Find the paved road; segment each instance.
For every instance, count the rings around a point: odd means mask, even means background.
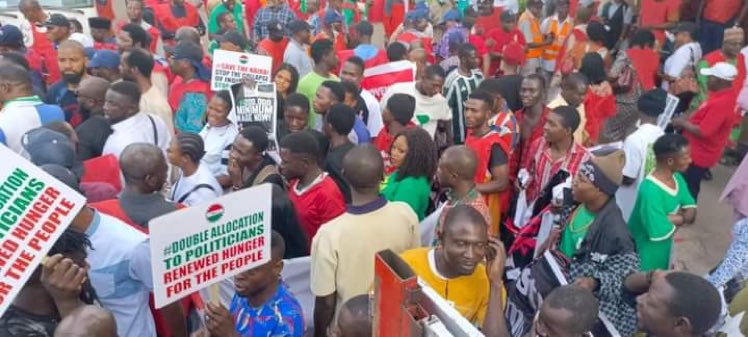
[[[676,269],[685,270],[699,274],[705,273],[716,266],[722,259],[731,239],[732,215],[731,208],[719,202],[719,197],[726,184],[736,167],[727,167],[719,165],[712,170],[714,180],[707,182],[703,182],[698,202],[697,219],[693,225],[680,229],[676,235],[675,256]]]

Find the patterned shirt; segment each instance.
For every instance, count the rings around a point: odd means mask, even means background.
[[[11,304],[0,319],[0,336],[15,337],[50,337],[54,335],[54,331],[60,320],[56,315],[35,315],[27,312]]]
[[[296,16],[286,3],[281,6],[275,7],[263,7],[257,12],[255,16],[253,29],[255,41],[261,41],[269,36],[269,32],[267,27],[272,21],[276,21],[281,24],[282,27],[287,27],[292,21],[296,20]],[[285,35],[289,35],[287,31]]]
[[[745,278],[748,274],[748,218],[744,218],[733,225],[732,240],[724,258],[716,270],[707,277],[708,281],[717,288],[725,286],[727,282],[736,277],[740,279]]]
[[[449,211],[459,205],[467,205],[478,211],[484,218],[487,224],[491,224],[491,218],[488,207],[484,199],[478,191],[474,188],[469,191],[465,197],[457,199],[450,190],[447,193],[448,200],[445,205],[439,217],[438,225],[435,230],[437,232],[435,236],[434,245],[436,245],[439,237],[438,233],[442,227]]]
[[[282,281],[278,286],[276,294],[269,300],[259,308],[255,308],[250,305],[247,299],[238,295],[234,295],[230,308],[230,310],[235,322],[235,328],[240,337],[299,337],[303,336],[304,330],[304,320],[301,306],[298,301],[288,289]]]
[[[471,76],[467,77],[460,74],[459,69],[455,69],[446,78],[444,87],[445,91],[444,95],[452,112],[452,121],[454,140],[456,144],[460,144],[464,143],[466,132],[464,114],[464,105],[468,97],[478,86],[485,76],[477,69],[472,70]]]
[[[581,163],[590,158],[590,153],[583,147],[575,142],[572,142],[572,146],[565,156],[554,161],[551,156],[551,148],[550,143],[543,138],[539,138],[532,144],[528,153],[530,156],[526,156],[527,162],[522,167],[527,169],[530,175],[531,179],[527,188],[527,198],[528,202],[534,201],[540,193],[557,173],[562,170],[568,172],[572,178],[575,176]]]

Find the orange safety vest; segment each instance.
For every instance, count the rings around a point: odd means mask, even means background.
[[[524,21],[529,21],[531,29],[532,38],[529,42],[538,44],[543,42],[543,35],[540,29],[540,23],[539,19],[535,18],[533,14],[526,10],[520,17],[518,23],[521,26]],[[544,48],[527,48],[526,53],[526,59],[534,59],[542,57]]]
[[[543,56],[544,61],[555,61],[559,53],[562,49],[567,37],[570,35],[573,26],[570,20],[565,20],[563,24],[559,28],[559,22],[557,17],[552,17],[550,22],[549,33],[552,33],[554,36],[554,42],[549,46],[544,49]]]

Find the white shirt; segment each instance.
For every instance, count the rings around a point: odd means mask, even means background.
[[[509,11],[515,15],[519,13],[519,2],[516,0],[494,0],[493,2],[493,6],[496,7],[501,7]]]
[[[64,120],[64,113],[58,106],[48,105],[44,104],[37,96],[30,96],[7,101],[0,112],[0,144],[4,144],[13,151],[27,158],[29,156],[23,147],[22,142],[22,138],[25,133],[53,121]]]
[[[153,85],[146,92],[141,95],[139,106],[140,111],[159,116],[165,124],[170,134],[174,134],[173,113],[165,95],[162,91]]]
[[[199,133],[204,142],[204,146],[205,154],[201,160],[201,165],[205,165],[215,177],[223,175],[228,175],[227,164],[222,162],[222,158],[228,158],[229,147],[233,144],[234,140],[238,134],[238,129],[235,124],[229,123],[228,125],[220,127],[212,127],[207,124]]]
[[[697,63],[702,57],[702,51],[700,45],[696,42],[691,42],[679,47],[665,62],[663,69],[664,73],[669,76],[675,78],[679,78],[684,69],[689,66],[695,67]],[[662,81],[662,89],[666,90],[670,87],[668,81]]]
[[[741,90],[738,97],[737,101],[739,108],[744,111],[748,111],[748,74],[744,81],[743,87]],[[748,46],[741,50],[741,52],[745,58],[746,68],[748,68]]]
[[[102,155],[113,154],[118,158],[124,149],[129,145],[135,143],[147,143],[154,144],[164,151],[167,149],[171,140],[171,136],[165,124],[160,117],[142,112],[139,112],[129,118],[112,125],[113,132],[108,138],[103,148]]]
[[[133,268],[132,262],[138,246],[147,239],[147,235],[137,230],[118,219],[97,211],[89,228],[86,232],[93,247],[88,252],[87,261],[90,266],[89,276],[91,283],[104,307],[112,312],[116,321],[118,336],[123,337],[156,337],[155,324],[148,305],[149,295],[153,282],[144,275],[150,275],[150,268]]]
[[[305,46],[300,44],[293,39],[290,39],[288,44],[284,53],[283,61],[292,65],[297,69],[300,78],[312,71],[313,65],[312,59],[309,55]]]
[[[361,90],[360,96],[364,101],[366,105],[368,112],[368,119],[369,120],[365,121],[371,137],[376,137],[384,126],[381,114],[381,107],[378,100],[367,90]]]
[[[452,113],[447,103],[446,99],[441,93],[437,93],[435,96],[429,97],[422,94],[416,89],[415,83],[396,83],[388,88],[383,97],[381,103],[381,107],[386,107],[389,98],[396,94],[406,94],[415,97],[416,107],[413,119],[412,120],[415,124],[420,126],[429,133],[433,138],[439,121],[448,121],[452,119]]]
[[[196,172],[190,176],[180,176],[173,186],[171,192],[171,201],[182,203],[187,206],[199,204],[216,198],[222,195],[223,190],[216,179],[206,165],[200,164]],[[208,185],[203,187],[197,188],[200,185]]]
[[[625,139],[623,145],[623,149],[625,153],[625,164],[622,170],[624,176],[636,179],[631,185],[627,186],[624,185],[620,186],[616,194],[616,200],[622,212],[624,220],[628,221],[634,207],[637,197],[639,186],[644,178],[654,167],[656,163],[652,146],[656,140],[664,134],[664,131],[656,125],[650,124],[643,124],[634,132]]]

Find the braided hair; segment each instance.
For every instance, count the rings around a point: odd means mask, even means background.
[[[408,147],[408,151],[402,164],[398,170],[397,182],[407,177],[424,177],[430,182],[435,173],[437,162],[437,154],[436,147],[428,132],[420,128],[409,128],[402,131],[396,135],[395,140],[399,137],[405,137]]]
[[[177,134],[177,143],[179,147],[181,154],[187,155],[194,164],[198,164],[204,155],[205,154],[204,147],[204,142],[202,138],[198,134],[189,132],[185,132]]]

